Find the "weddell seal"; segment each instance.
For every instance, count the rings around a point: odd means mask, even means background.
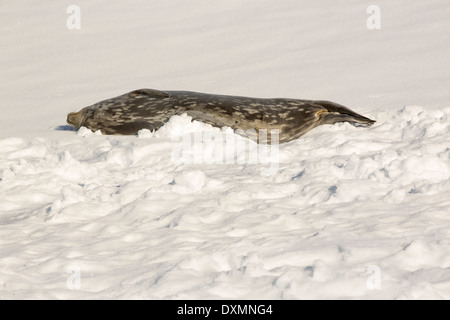
[[[361,115],[339,104],[327,101],[289,99],[283,98],[256,98],[209,94],[185,91],[161,91],[150,89],[139,89],[117,97],[105,100],[84,108],[78,112],[70,113],[67,118],[67,122],[77,129],[83,126],[94,131],[100,130],[103,134],[114,135],[132,135],[143,129],[156,130],[166,123],[171,116],[185,113],[194,119],[220,128],[226,126],[241,132],[252,129],[257,132],[264,129],[268,131],[275,129],[279,130],[279,142],[283,143],[298,138],[317,126],[324,124],[333,124],[339,122],[349,122],[355,125],[362,126],[372,125],[375,121]]]

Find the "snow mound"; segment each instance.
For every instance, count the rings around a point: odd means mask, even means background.
[[[88,297],[131,298],[378,298],[421,298],[432,292],[435,297],[449,298],[448,271],[450,267],[449,242],[446,237],[449,223],[450,159],[450,108],[432,111],[417,105],[390,111],[375,111],[371,116],[379,120],[372,128],[356,128],[348,124],[318,127],[298,140],[279,146],[278,169],[270,175],[261,175],[261,163],[255,162],[205,162],[200,153],[207,152],[207,144],[217,149],[225,147],[220,141],[206,139],[211,131],[244,139],[225,128],[220,129],[195,121],[185,115],[172,117],[168,123],[156,132],[142,131],[135,137],[102,136],[84,129],[64,140],[11,138],[0,140],[0,214],[2,255],[0,259],[1,298],[46,298]],[[190,139],[189,152],[191,162],[174,161],[173,154],[180,146],[181,138],[195,135],[205,138],[201,140]],[[79,290],[68,290],[67,280],[75,274],[66,270],[77,270],[81,283]],[[369,280],[378,274],[382,289],[373,289]]]

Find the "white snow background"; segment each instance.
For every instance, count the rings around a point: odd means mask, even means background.
[[[16,0],[0,2],[0,299],[353,299],[450,299],[450,8],[448,0],[422,1],[345,1],[251,0],[85,1]],[[86,130],[72,131],[65,125],[66,114],[94,103],[139,88],[194,91],[245,96],[332,100],[378,121],[372,128],[356,128],[348,124],[320,126],[296,141],[280,145],[278,170],[273,175],[261,175],[263,164],[241,163],[228,164],[188,163],[174,161],[173,154],[179,143],[175,137],[191,132],[225,132],[178,115],[157,132],[142,131],[138,136],[123,137],[99,135]],[[381,29],[371,30],[366,25],[369,5],[380,6]],[[67,28],[69,5],[80,6],[81,30]],[[216,147],[213,140],[193,147],[193,154]]]

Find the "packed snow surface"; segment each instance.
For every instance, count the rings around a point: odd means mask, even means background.
[[[369,30],[366,24],[368,3],[363,1],[186,1],[66,2],[20,0],[1,4],[0,77],[4,89],[0,93],[0,299],[222,299],[450,299],[450,38],[450,8],[447,2],[378,1],[382,29]],[[371,128],[354,127],[347,123],[320,126],[295,141],[265,148],[234,133],[228,128],[215,128],[180,114],[154,133],[144,129],[133,137],[108,136],[82,128],[75,132],[64,123],[67,113],[131,90],[145,87],[157,89],[179,89],[223,94],[333,100],[377,121]],[[67,29],[67,8],[74,3],[81,11],[81,30]]]

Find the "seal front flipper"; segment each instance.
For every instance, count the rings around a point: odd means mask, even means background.
[[[321,124],[334,124],[340,122],[348,122],[356,126],[369,126],[375,123],[376,121],[361,115],[353,111],[348,108],[333,102],[327,101],[313,101],[312,103],[325,109],[319,110],[316,114],[321,120]]]

